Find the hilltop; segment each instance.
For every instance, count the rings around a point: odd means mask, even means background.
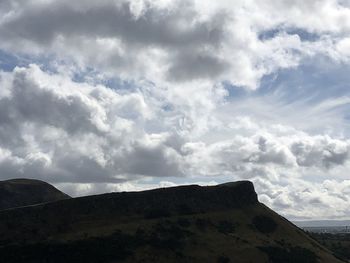
[[[0,211],[0,252],[4,262],[161,262],[247,262],[261,263],[265,262],[278,263],[338,263],[343,262],[336,258],[325,248],[312,239],[300,229],[259,202],[253,184],[247,180],[233,183],[204,187],[193,185],[151,190],[140,192],[122,192],[68,199],[39,205]]]
[[[70,198],[69,196],[55,188],[55,187],[45,182],[39,180],[27,179],[14,179],[10,180],[0,181],[0,210],[43,203],[50,202]]]

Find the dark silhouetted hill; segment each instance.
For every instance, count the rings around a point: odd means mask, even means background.
[[[259,202],[252,183],[247,181],[243,181],[215,186],[202,187],[195,185],[184,186],[138,192],[113,193],[62,200],[45,204],[0,211],[0,253],[2,262],[88,262],[213,262],[226,263],[230,262],[241,263],[338,263],[342,262],[325,248],[312,239],[300,229]]]
[[[0,181],[0,210],[43,203],[50,202],[70,198],[69,196],[63,193],[51,185],[45,182],[37,180],[27,179],[14,179],[12,180]]]

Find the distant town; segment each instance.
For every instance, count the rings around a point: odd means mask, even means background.
[[[309,232],[318,233],[322,233],[339,234],[349,234],[350,232],[350,225],[348,226],[333,226],[315,227],[302,227],[302,229]]]

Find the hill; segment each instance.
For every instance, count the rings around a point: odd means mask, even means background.
[[[338,257],[342,259],[346,262],[350,262],[350,233],[315,233],[309,232],[310,235],[321,244],[329,249],[335,253]]]
[[[52,202],[55,201],[70,198],[69,196],[63,193],[51,185],[45,182],[37,180],[27,179],[14,179],[12,180],[0,181],[0,210],[24,206],[32,205],[40,203]]]
[[[2,260],[7,263],[16,262],[183,262],[232,262],[309,263],[341,263],[328,250],[319,244],[294,225],[259,202],[252,183],[247,181],[203,187],[193,185],[137,192],[114,193],[70,199],[28,207],[0,211],[0,252]]]

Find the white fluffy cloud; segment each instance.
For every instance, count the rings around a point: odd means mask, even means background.
[[[33,65],[28,68],[16,68],[13,73],[3,73],[1,77],[1,86],[8,91],[0,99],[1,117],[0,138],[3,154],[1,165],[7,167],[6,173],[0,173],[7,177],[21,176],[36,177],[53,181],[123,181],[126,174],[134,175],[147,174],[155,176],[172,175],[181,175],[177,160],[177,152],[165,144],[167,134],[148,134],[143,131],[142,123],[152,116],[152,110],[145,102],[142,94],[136,92],[122,95],[103,86],[93,86],[86,84],[77,84],[66,78],[58,75],[52,75],[42,72],[37,66]]]
[[[279,69],[297,66],[303,59],[317,55],[325,55],[339,61],[350,59],[346,52],[347,39],[350,29],[350,9],[343,3],[331,0],[307,1],[265,1],[257,3],[253,1],[183,1],[118,1],[106,0],[97,2],[91,1],[78,2],[66,1],[26,1],[25,3],[16,1],[5,1],[0,7],[2,18],[0,22],[1,48],[23,54],[49,55],[67,61],[73,61],[82,70],[93,67],[111,75],[117,74],[120,78],[129,79],[145,78],[161,85],[179,85],[196,80],[204,81],[213,84],[224,80],[236,85],[253,89],[257,88],[262,77]]]
[[[0,178],[28,177],[49,181],[75,195],[125,190],[137,190],[195,182],[210,184],[230,180],[248,179],[254,182],[262,201],[291,218],[349,217],[349,182],[348,178],[350,142],[347,110],[350,103],[349,95],[343,82],[328,87],[327,78],[308,94],[310,84],[305,81],[297,84],[289,79],[274,88],[266,86],[260,91],[261,85],[267,77],[278,78],[279,73],[324,60],[321,73],[313,71],[310,75],[325,74],[330,66],[345,67],[349,65],[350,10],[347,1],[322,0],[314,1],[230,1],[127,1],[65,1],[38,0],[21,1],[13,0],[0,2],[0,63],[4,52],[15,57],[20,66],[0,72]]]
[[[205,117],[202,124],[185,125],[186,119],[191,120],[191,112],[184,109],[198,109],[198,105],[187,104],[183,101],[178,103],[175,111],[164,108],[163,104],[171,99],[152,95],[147,85],[142,89],[121,92],[104,86],[73,82],[69,77],[63,75],[43,72],[38,66],[32,65],[27,68],[17,68],[11,73],[2,73],[0,82],[3,92],[0,98],[1,117],[0,122],[0,170],[3,178],[24,177],[37,178],[56,183],[74,194],[91,193],[124,189],[145,189],[159,184],[147,184],[147,180],[155,177],[166,178],[184,177],[199,181],[203,178],[227,177],[231,180],[249,179],[257,182],[257,190],[263,194],[261,199],[288,214],[296,199],[291,195],[300,188],[298,183],[303,177],[315,173],[322,175],[340,167],[348,167],[350,140],[332,138],[326,135],[313,135],[280,125],[272,126],[255,123],[248,117],[235,117],[225,124],[215,116],[217,109],[213,107],[201,113],[194,113],[193,120],[200,114],[212,115]],[[326,198],[320,199],[319,206],[325,205],[330,195],[330,201],[337,199],[335,184],[340,182],[325,180],[322,186],[328,185]],[[198,100],[206,106],[206,100],[220,104],[218,100],[222,95],[207,97],[202,94]],[[276,191],[283,191],[287,182],[290,192],[274,195]],[[308,197],[306,203],[316,201]],[[196,132],[201,126],[207,129]],[[310,191],[317,189],[310,184]],[[318,196],[317,192],[312,192],[311,196]],[[343,186],[346,195],[346,181]],[[214,135],[222,133],[222,138]],[[171,128],[175,122],[180,124]],[[221,105],[228,103],[222,100]],[[74,185],[67,185],[68,181]]]
[[[308,183],[302,180],[290,180],[286,185],[277,185],[258,178],[253,181],[255,185],[260,191],[260,200],[270,206],[274,207],[288,217],[295,219],[308,219],[315,218],[315,214],[319,218],[327,218],[331,219],[344,218],[349,218],[348,210],[349,196],[349,180],[340,181],[330,180],[326,180],[321,183]]]

